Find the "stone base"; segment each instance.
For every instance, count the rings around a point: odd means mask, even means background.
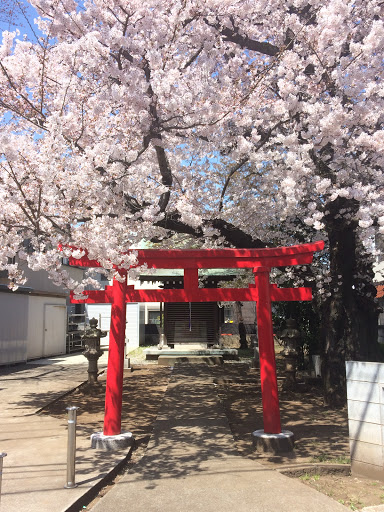
[[[159,356],[176,356],[180,357],[197,356],[222,356],[224,360],[238,360],[238,351],[235,349],[207,349],[201,350],[197,349],[191,350],[177,350],[164,347],[160,350],[156,348],[145,349],[144,352],[147,360],[157,360]]]
[[[213,365],[223,365],[223,357],[221,356],[175,356],[165,355],[158,357],[158,365],[173,366],[178,363],[204,364]]]
[[[125,356],[124,363],[124,370],[127,370],[131,372],[133,371],[133,368],[131,367],[130,358],[126,357]]]
[[[65,490],[66,489],[70,489],[77,488],[78,486],[78,484],[70,482],[64,485]]]
[[[177,350],[204,350],[208,348],[208,347],[207,343],[201,342],[188,342],[184,343],[180,342],[175,342],[174,345],[174,349]]]
[[[261,453],[276,453],[289,452],[293,450],[294,444],[294,434],[290,431],[284,430],[279,434],[268,434],[264,433],[264,430],[257,430],[252,433],[253,444],[257,451]]]
[[[130,432],[126,432],[116,435],[108,436],[103,434],[103,432],[98,432],[91,435],[91,448],[96,449],[107,451],[114,451],[123,450],[133,445],[134,439]]]
[[[100,393],[100,389],[103,387],[102,383],[97,381],[98,382],[91,383],[87,382],[83,384],[81,388],[84,393],[91,395]]]

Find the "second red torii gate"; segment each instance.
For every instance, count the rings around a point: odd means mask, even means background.
[[[269,275],[272,267],[278,267],[311,264],[314,252],[324,249],[324,242],[320,241],[314,243],[285,247],[261,249],[227,249],[183,250],[145,249],[131,251],[137,254],[137,266],[146,264],[148,268],[161,269],[184,269],[184,289],[137,290],[132,286],[127,285],[125,269],[117,268],[121,278],[113,280],[113,285],[101,290],[86,291],[87,298],[76,300],[71,295],[71,303],[111,303],[111,321],[105,407],[104,435],[108,436],[121,434],[121,417],[125,332],[126,302],[200,302],[233,301],[252,301],[256,302],[264,428],[266,434],[280,434],[281,429],[272,323],[271,301],[304,301],[312,299],[312,288],[279,288],[269,282]],[[199,288],[198,277],[198,270],[210,268],[252,268],[256,282],[247,288]],[[69,257],[69,264],[84,267],[101,267],[98,262],[85,256],[78,259]]]

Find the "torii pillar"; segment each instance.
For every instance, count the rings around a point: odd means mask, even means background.
[[[124,281],[114,279],[112,288],[113,300],[111,307],[111,320],[109,341],[108,372],[112,372],[114,379],[107,379],[105,401],[104,435],[108,436],[120,434],[121,430],[121,420],[122,398],[124,359],[125,334],[126,318],[126,273],[119,274]]]
[[[114,278],[110,293],[111,311],[111,319],[109,341],[109,347],[105,401],[104,430],[91,435],[91,444],[92,448],[99,448],[112,451],[118,449],[123,449],[129,447],[133,442],[133,438],[131,432],[121,432],[122,401],[124,362],[125,331],[126,323],[126,301],[127,279],[126,271],[119,270],[120,278]],[[107,290],[103,293],[107,295]]]
[[[253,269],[255,280],[255,285],[257,292],[256,309],[257,319],[261,385],[264,429],[252,432],[253,443],[257,451],[262,452],[285,452],[292,451],[294,444],[294,434],[290,431],[281,429],[280,413],[277,381],[272,319],[271,287],[269,279],[270,268],[264,267],[258,267]]]

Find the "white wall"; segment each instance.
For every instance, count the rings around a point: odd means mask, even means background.
[[[126,316],[126,340],[127,352],[139,347],[140,343],[144,344],[145,332],[144,324],[148,322],[148,311],[154,310],[159,311],[160,307],[159,303],[127,303]],[[93,317],[97,319],[99,323],[98,327],[108,333],[106,337],[101,339],[101,345],[108,346],[109,342],[111,304],[85,304],[86,318],[87,323]],[[152,282],[141,283],[138,281],[128,281],[128,285],[134,285],[136,289],[157,289],[160,283],[150,283]],[[108,283],[103,283],[104,286]]]
[[[346,364],[348,411],[348,416],[352,474],[364,476],[384,481],[384,455],[383,451],[384,443],[384,363],[359,362],[349,361]]]
[[[86,321],[88,324],[90,319],[95,318],[98,322],[98,328],[104,331],[107,331],[107,336],[101,339],[101,345],[109,345],[109,334],[110,326],[111,308],[111,304],[85,304],[86,317]]]
[[[382,261],[377,263],[373,265],[374,275],[374,282],[380,283],[381,282],[384,280],[384,261]]]
[[[35,291],[47,292],[49,293],[65,295],[69,296],[69,291],[63,288],[56,285],[50,280],[47,272],[43,270],[36,271],[32,271],[27,265],[25,261],[19,261],[20,266],[24,272],[27,279],[26,287],[31,289]],[[82,280],[84,276],[84,269],[69,266],[65,266],[65,270],[69,273],[70,277],[78,281]]]
[[[128,303],[126,307],[126,331],[125,336],[129,351],[139,346],[140,330],[139,323],[140,325],[139,304],[135,303]],[[111,304],[86,304],[87,321],[94,317],[98,320],[101,319],[101,323],[98,327],[108,332],[107,336],[101,339],[101,345],[108,345],[109,343],[110,320],[111,312]]]
[[[130,351],[138,347],[139,347],[140,327],[140,316],[139,312],[140,308],[138,303],[127,303],[126,318],[127,323],[126,326],[126,337],[127,351]]]
[[[146,303],[140,303],[139,306],[139,345],[144,345],[145,339],[145,323],[147,323],[146,315],[147,315]]]

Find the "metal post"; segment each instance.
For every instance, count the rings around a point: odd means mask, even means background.
[[[75,482],[75,467],[76,445],[76,412],[79,407],[73,406],[65,408],[68,412],[68,433],[67,456],[67,482],[64,488],[74,488],[78,485]]]
[[[3,460],[4,457],[7,456],[7,453],[3,452],[1,453],[0,454],[0,501],[1,499],[1,492],[2,478]]]

